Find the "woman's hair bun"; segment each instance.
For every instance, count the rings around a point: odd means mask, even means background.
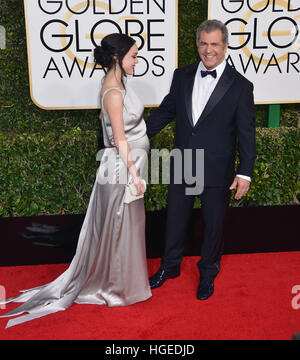
[[[112,67],[114,63],[118,62],[121,68],[123,76],[125,72],[122,67],[122,62],[124,57],[130,49],[135,43],[134,39],[125,34],[117,33],[113,33],[104,37],[101,42],[101,45],[96,47],[94,50],[94,57],[95,63],[101,65],[104,69],[104,73]]]
[[[112,53],[106,49],[102,46],[97,46],[94,50],[94,55],[95,63],[100,65],[103,67],[109,67],[112,61]]]

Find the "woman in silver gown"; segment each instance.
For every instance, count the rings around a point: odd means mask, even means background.
[[[74,303],[106,305],[110,307],[130,305],[151,298],[148,276],[145,243],[145,217],[144,202],[140,195],[146,190],[141,175],[147,163],[147,154],[149,150],[149,142],[143,117],[143,105],[130,87],[124,84],[126,75],[133,75],[138,49],[133,39],[123,34],[109,34],[94,51],[95,62],[101,65],[106,72],[100,94],[102,112],[100,116],[102,124],[105,147],[92,191],[84,222],[81,230],[75,255],[67,270],[53,281],[40,287],[22,291],[21,295],[8,299],[3,303],[20,302],[24,304],[0,317],[14,316],[27,313],[8,322],[8,327],[52,313],[64,310]],[[126,183],[131,184],[136,191],[136,197],[130,203],[124,202]]]

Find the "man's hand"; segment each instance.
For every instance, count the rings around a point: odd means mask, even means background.
[[[249,190],[250,182],[247,180],[236,176],[231,186],[230,185],[230,190],[232,190],[236,188],[237,185],[237,191],[235,195],[235,199],[238,200],[242,198],[248,191]]]

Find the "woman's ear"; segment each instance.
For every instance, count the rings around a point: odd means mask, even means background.
[[[117,55],[115,55],[113,56],[114,66],[116,69],[117,65],[119,65],[119,63]]]

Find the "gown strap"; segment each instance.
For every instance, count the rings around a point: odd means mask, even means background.
[[[104,109],[103,102],[105,96],[108,92],[112,90],[116,90],[120,92],[121,92],[122,96],[124,96],[124,94],[125,90],[115,87],[109,87],[111,88],[107,88],[103,93],[101,97],[101,105],[102,109]]]

